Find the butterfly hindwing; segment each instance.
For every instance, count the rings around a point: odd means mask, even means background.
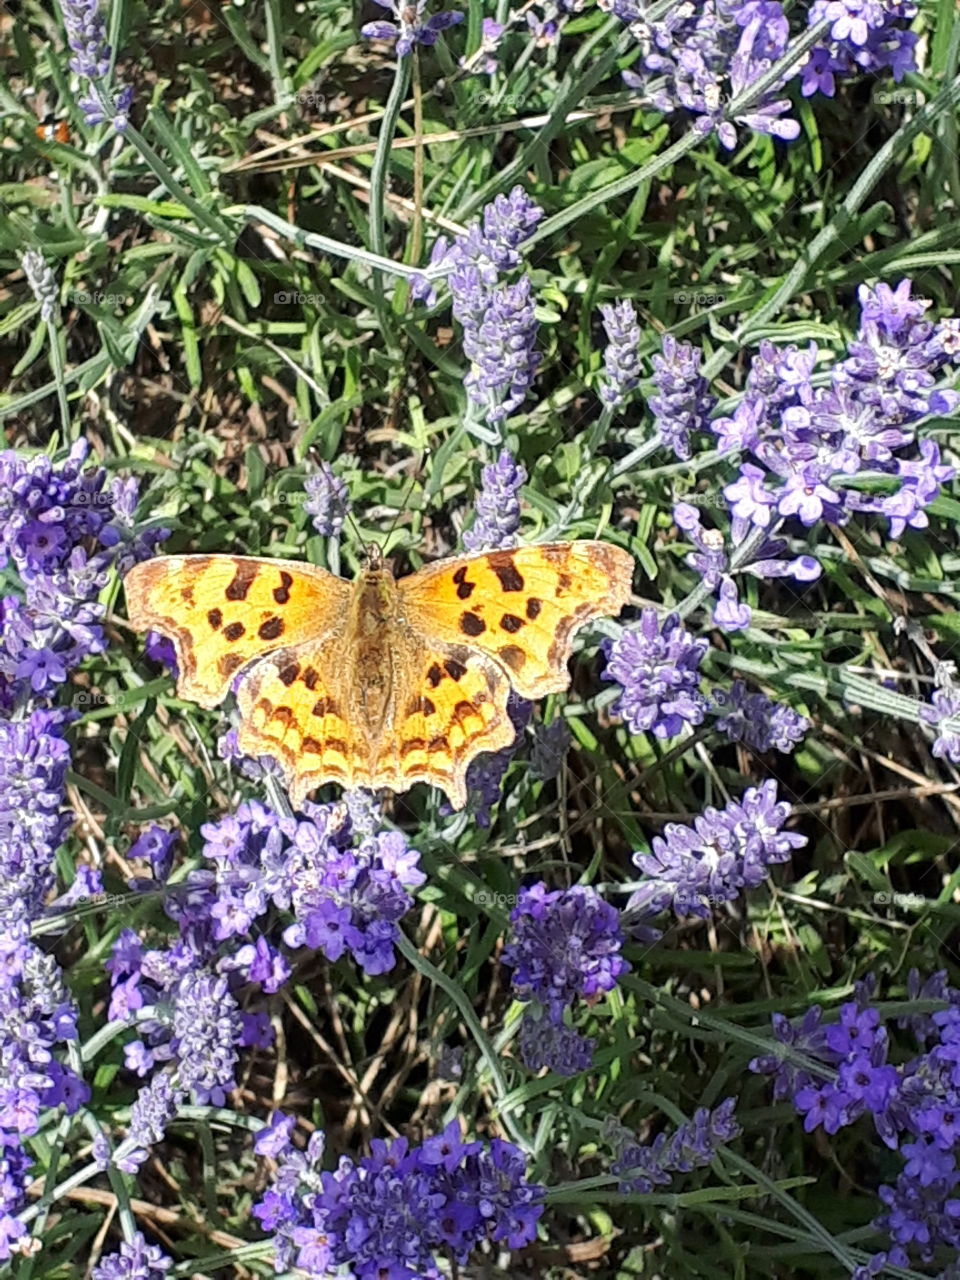
[[[124,578],[129,620],[136,629],[154,629],[173,640],[179,670],[178,695],[210,708],[222,702],[238,672],[253,659],[280,647],[320,638],[344,627],[351,591],[350,584],[323,570],[301,562],[226,555],[186,555],[155,558],[136,565]]]
[[[398,582],[408,624],[430,640],[469,646],[495,659],[506,670],[517,693],[531,700],[569,687],[568,663],[575,633],[594,618],[618,613],[630,597],[634,560],[625,550],[599,540],[535,545],[437,562]]]

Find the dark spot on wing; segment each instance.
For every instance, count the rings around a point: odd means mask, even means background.
[[[423,738],[415,738],[405,741],[400,748],[400,753],[401,757],[405,757],[415,751],[427,751],[427,741]]]
[[[207,620],[210,626],[214,630],[218,630],[222,623],[222,611],[218,608],[212,608],[207,615]]]
[[[467,566],[462,566],[453,574],[453,580],[457,585],[457,595],[459,599],[464,600],[469,598],[475,588],[476,584],[466,580],[467,570]]]
[[[515,633],[521,629],[524,624],[523,620],[515,615],[511,614],[506,614],[501,617],[500,625],[502,629],[510,633]]]
[[[467,667],[451,657],[444,662],[444,668],[451,679],[459,682],[467,672]]]
[[[258,567],[255,563],[241,562],[237,564],[234,577],[227,587],[225,593],[226,599],[234,601],[245,599],[254,580],[258,573]]]
[[[321,697],[315,703],[312,708],[312,715],[316,717],[324,717],[332,708],[332,704],[327,698]]]
[[[453,718],[462,726],[465,719],[478,716],[479,715],[473,703],[465,700],[460,700],[455,706],[453,712]]]
[[[343,739],[328,738],[325,745],[327,750],[337,752],[345,757],[347,754],[347,744]]]
[[[227,625],[223,630],[223,636],[227,641],[234,642],[242,638],[245,633],[245,627],[242,622],[236,621]]]
[[[188,584],[181,588],[181,597],[184,602],[190,605],[194,605],[194,589],[193,584]]]
[[[524,587],[524,580],[510,557],[509,552],[498,556],[488,556],[488,564],[496,575],[504,591],[509,592],[515,592],[522,591]]]
[[[312,692],[315,688],[319,679],[319,674],[314,668],[308,667],[303,675],[302,680],[306,687]]]
[[[273,590],[273,597],[278,604],[284,604],[289,601],[290,593],[289,589],[293,581],[292,575],[285,571],[280,572],[281,585]]]
[[[442,673],[440,668],[435,662],[429,669],[427,673],[427,679],[432,688],[436,688],[442,679]]]
[[[447,741],[441,734],[430,739],[427,748],[429,752],[433,753],[447,750]]]
[[[532,596],[527,602],[526,609],[526,615],[529,620],[535,620],[540,614],[542,607],[542,601]]]
[[[259,637],[264,640],[272,640],[277,638],[282,635],[284,628],[283,620],[278,616],[273,616],[264,621],[259,628],[258,633]]]
[[[218,662],[218,669],[220,674],[224,677],[229,677],[243,664],[244,660],[240,655],[227,653],[221,656]]]
[[[304,738],[301,744],[301,753],[320,755],[324,752],[322,745],[315,737],[309,736]]]
[[[471,612],[464,612],[461,616],[459,625],[460,629],[463,633],[472,637],[480,636],[486,629],[486,625],[482,618]]]
[[[558,577],[557,585],[555,595],[558,597],[568,591],[573,581],[572,576],[565,572],[561,572]]]
[[[274,709],[271,718],[278,720],[286,727],[290,725],[294,718],[293,708],[283,705]]]
[[[423,716],[428,717],[434,715],[436,711],[435,705],[428,697],[423,697],[421,700],[422,710]]]
[[[287,687],[290,687],[297,679],[300,671],[299,664],[295,661],[291,661],[278,672],[280,681]]]
[[[525,663],[525,655],[522,649],[514,645],[509,645],[502,648],[498,651],[501,658],[512,671],[518,672],[522,669]]]

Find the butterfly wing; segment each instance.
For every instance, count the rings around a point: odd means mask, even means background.
[[[597,617],[617,614],[630,598],[634,558],[621,548],[598,540],[526,546],[437,562],[398,582],[407,623],[430,642],[440,641],[479,652],[495,660],[507,673],[518,695],[532,699],[568,688],[568,664],[576,631]]]
[[[363,787],[403,792],[420,780],[441,788],[458,810],[466,803],[465,771],[471,760],[483,751],[496,751],[513,741],[515,731],[506,710],[510,684],[501,668],[489,658],[460,646],[427,645],[410,632],[398,632],[383,660],[390,665],[391,711],[383,726],[373,724],[361,714],[362,690],[349,691],[342,677],[345,665],[342,640],[282,649],[254,663],[240,678],[236,695],[241,717],[237,743],[247,756],[270,755],[282,768],[293,805],[298,806],[315,787],[334,781],[347,789]]]
[[[130,623],[138,630],[153,629],[171,638],[175,647],[179,672],[177,695],[209,708],[222,702],[238,672],[256,658],[279,648],[340,633],[344,629],[351,592],[350,584],[321,569],[302,562],[227,555],[187,555],[154,558],[134,566],[124,579]]]

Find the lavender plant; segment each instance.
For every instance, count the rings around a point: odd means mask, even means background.
[[[956,16],[948,4],[749,0],[679,4],[576,0],[444,8],[440,3],[148,8],[66,1],[54,12],[18,11],[4,105],[2,267],[0,521],[0,1264],[18,1280],[169,1280],[181,1273],[448,1280],[485,1273],[842,1278],[953,1276],[960,1239],[955,848],[960,725],[957,685],[957,178],[952,135],[960,93]],[[327,787],[294,809],[274,759],[240,754],[236,705],[210,711],[178,699],[173,645],[130,630],[121,580],[133,565],[166,551],[307,559],[352,578],[376,549],[399,576],[433,560],[584,537],[625,547],[639,563],[629,607],[578,635],[567,693],[508,703],[515,742],[470,765],[467,809],[455,814],[424,784],[401,795]],[[516,642],[504,663],[565,650],[564,583],[505,575],[484,619]]]

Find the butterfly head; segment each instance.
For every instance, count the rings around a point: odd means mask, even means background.
[[[382,572],[384,568],[384,561],[382,548],[377,543],[367,543],[364,548],[364,566],[365,572],[370,573]]]

